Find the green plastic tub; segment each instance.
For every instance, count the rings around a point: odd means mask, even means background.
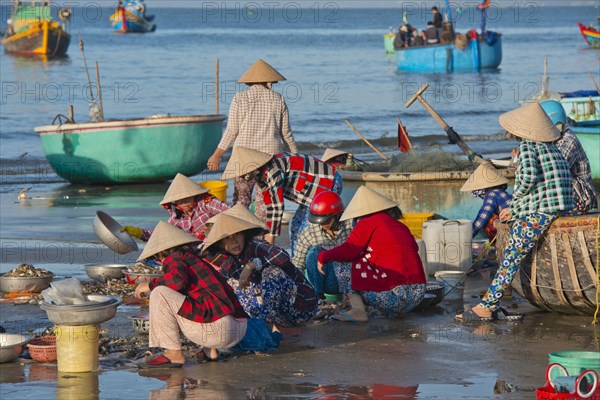
[[[586,369],[591,369],[596,371],[600,376],[600,352],[588,351],[563,351],[559,352],[554,352],[549,354],[549,363],[559,363],[565,368],[570,376],[577,376]]]

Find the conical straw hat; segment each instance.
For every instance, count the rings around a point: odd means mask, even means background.
[[[500,115],[499,122],[502,127],[511,134],[522,138],[528,140],[540,142],[553,142],[560,138],[560,132],[552,122],[541,106],[537,103],[531,103]]]
[[[182,230],[163,221],[160,221],[157,225],[152,234],[143,251],[139,257],[138,261],[146,259],[162,251],[188,243],[197,242],[201,240]]]
[[[192,180],[188,178],[182,174],[178,173],[172,182],[167,191],[163,199],[160,203],[161,205],[166,204],[189,197],[204,194],[209,192],[209,190],[201,187],[201,186]]]
[[[328,148],[327,148],[320,159],[324,162],[326,162],[331,159],[341,155],[345,155],[349,154],[349,152]]]
[[[463,191],[471,191],[489,188],[509,183],[508,179],[500,175],[498,171],[492,166],[485,164],[480,164],[477,168],[469,177],[460,190]]]
[[[260,83],[277,82],[287,80],[277,70],[263,60],[259,59],[239,78],[238,83]]]
[[[398,204],[386,197],[365,186],[358,187],[358,189],[340,219],[341,220],[347,220],[374,213],[380,211],[389,209],[398,206]]]
[[[205,224],[213,224],[218,216],[222,214],[229,215],[259,226],[264,229],[268,229],[264,223],[258,218],[246,207],[240,203],[237,204],[225,211],[220,214],[214,216],[207,220]]]
[[[273,158],[273,155],[259,151],[239,146],[234,146],[231,156],[222,175],[221,179],[225,180],[243,176],[244,175],[256,170],[265,164]]]
[[[269,231],[260,225],[254,224],[239,218],[222,213],[215,217],[213,225],[204,242],[204,250],[206,250],[221,240],[236,233],[247,231],[253,231],[252,236],[260,235]]]

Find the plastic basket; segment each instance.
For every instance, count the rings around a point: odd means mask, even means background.
[[[400,221],[405,224],[416,238],[421,239],[422,237],[423,222],[427,221],[432,219],[434,215],[433,213],[405,213]]]
[[[29,351],[31,358],[39,362],[52,362],[57,360],[56,343],[56,336],[44,336],[35,338],[28,343]]]
[[[552,386],[547,382],[546,385],[542,387],[536,389],[536,400],[587,400],[582,397],[574,393],[556,393]],[[586,399],[588,400],[600,400],[600,391],[596,390],[596,392]]]

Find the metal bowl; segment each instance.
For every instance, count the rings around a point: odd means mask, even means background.
[[[112,279],[119,279],[124,278],[128,265],[122,264],[89,264],[85,266],[86,274],[92,279],[101,283],[105,283]]]
[[[51,276],[37,277],[8,277],[4,274],[0,275],[0,291],[6,293],[25,293],[27,292],[38,293],[49,287],[54,275],[51,272]]]
[[[122,226],[115,220],[103,211],[97,211],[93,223],[94,232],[103,243],[112,250],[120,254],[124,254],[139,250],[138,247],[134,239],[126,232],[120,232]]]
[[[430,305],[431,306],[435,305],[441,302],[443,299],[445,295],[444,290],[445,292],[445,285],[440,283],[436,281],[429,281],[426,285],[426,293],[435,295],[435,298]]]
[[[432,306],[434,301],[436,300],[436,296],[432,294],[428,293],[426,293],[423,298],[421,302],[415,308],[415,310],[423,310],[427,308]]]
[[[18,358],[22,352],[26,344],[30,339],[29,337],[22,335],[18,334],[14,334],[0,333],[0,363],[4,363],[12,361]]]
[[[110,320],[115,316],[117,310],[117,306],[122,303],[121,298],[114,296],[101,296],[112,298],[109,304],[91,305],[81,305],[59,306],[46,303],[42,303],[41,308],[46,311],[49,321],[55,324],[76,326],[96,324]]]

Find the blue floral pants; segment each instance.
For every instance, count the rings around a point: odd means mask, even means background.
[[[558,217],[558,213],[533,213],[517,219],[510,229],[508,245],[504,248],[502,259],[496,274],[481,302],[478,306],[488,309],[493,310],[497,309],[504,292],[510,285],[524,258],[533,250],[542,234],[548,229],[553,221]]]

